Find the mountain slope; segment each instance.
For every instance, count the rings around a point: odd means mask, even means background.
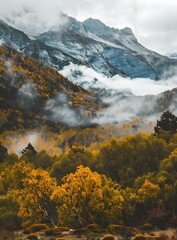
[[[0,39],[4,40],[5,42],[13,44],[14,47],[18,48],[22,48],[26,46],[30,41],[30,38],[24,33],[23,32],[16,29],[12,27],[7,24],[2,20],[0,18]]]
[[[14,40],[9,34],[9,31],[5,23],[1,21],[1,25],[5,24],[6,26],[6,31],[1,32],[0,38],[11,43],[14,46],[25,52],[25,53],[38,59],[39,60],[55,67],[59,70],[63,67],[68,65],[72,62],[73,63],[85,65],[94,69],[108,76],[119,74],[126,77],[127,76],[132,78],[141,77],[145,78],[158,79],[172,75],[173,75],[177,66],[177,60],[166,57],[149,50],[139,44],[130,28],[126,28],[121,30],[108,27],[105,24],[98,20],[93,19],[89,19],[83,22],[80,22],[73,18],[63,14],[65,24],[54,30],[45,32],[43,33],[34,40],[30,39],[26,36],[23,44]],[[12,36],[14,33],[16,39],[19,32],[13,31]],[[24,33],[22,33],[24,38]]]
[[[0,62],[0,76],[1,80],[0,87],[0,106],[1,110],[0,115],[1,122],[0,126],[0,130],[6,129],[27,128],[33,129],[34,128],[44,126],[49,126],[54,129],[59,129],[62,125],[76,127],[76,126],[89,124],[92,117],[95,116],[96,112],[102,109],[103,105],[96,94],[91,93],[76,85],[71,82],[52,68],[20,52],[5,44],[0,47],[0,53],[1,57]]]

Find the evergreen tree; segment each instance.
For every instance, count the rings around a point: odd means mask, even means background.
[[[20,152],[24,155],[29,153],[33,153],[31,154],[35,155],[37,154],[37,152],[34,148],[30,142],[27,147]]]
[[[177,129],[177,117],[169,111],[167,111],[169,110],[165,111],[162,115],[160,120],[157,120],[157,123],[155,127],[154,126],[154,131],[155,131],[154,135],[158,135],[162,129],[164,131],[168,131],[172,134],[176,133]]]

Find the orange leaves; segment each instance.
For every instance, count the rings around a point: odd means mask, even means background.
[[[158,195],[160,192],[160,187],[158,185],[151,182],[147,179],[146,179],[144,183],[140,189],[138,191],[139,198],[140,202],[156,201],[155,200],[157,199]]]
[[[74,174],[70,174],[63,178],[63,184],[56,189],[52,195],[52,199],[58,203],[58,209],[61,220],[67,219],[72,215],[79,214],[81,219],[85,222],[89,221],[90,218],[96,218],[97,214],[100,216],[107,216],[105,218],[120,217],[122,208],[122,204],[124,200],[120,193],[120,186],[104,176],[101,175],[96,172],[92,172],[88,167],[79,166]]]
[[[23,188],[20,190],[16,190],[14,193],[14,197],[16,196],[17,201],[19,205],[19,211],[18,215],[23,218],[28,217],[33,217],[37,215],[42,218],[43,215],[45,215],[45,210],[41,204],[41,203],[45,203],[50,201],[50,197],[55,189],[56,187],[56,183],[55,179],[51,178],[50,177],[47,171],[40,169],[31,169],[33,170],[29,173],[27,175],[22,181],[23,183]]]

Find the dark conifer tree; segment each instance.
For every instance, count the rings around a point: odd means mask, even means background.
[[[155,127],[154,126],[154,131],[155,131],[154,135],[158,135],[162,129],[164,131],[168,131],[172,134],[176,133],[177,129],[177,117],[169,111],[167,111],[169,110],[165,111],[162,115],[160,120],[157,120],[157,123]]]

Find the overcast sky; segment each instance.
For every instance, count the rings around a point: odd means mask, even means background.
[[[38,27],[41,22],[45,23],[48,26],[52,26],[57,20],[58,12],[62,11],[82,21],[90,17],[99,19],[110,26],[118,28],[131,27],[140,43],[149,48],[163,54],[176,51],[177,53],[177,0],[27,0],[0,0],[0,18],[8,17],[12,18],[13,17],[15,22],[20,25],[19,22],[31,24],[35,23]]]

